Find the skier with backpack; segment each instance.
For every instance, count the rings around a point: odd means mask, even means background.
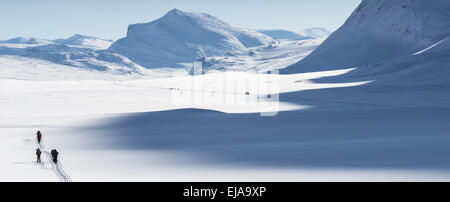
[[[36,150],[37,162],[40,163],[41,161],[41,155],[42,153],[40,149],[39,148],[37,149]]]
[[[40,144],[42,139],[42,135],[40,131],[37,131],[37,135],[36,133],[37,137],[38,144]]]
[[[52,158],[54,163],[57,164],[57,158],[59,154],[57,150],[55,149],[54,148],[51,152]]]

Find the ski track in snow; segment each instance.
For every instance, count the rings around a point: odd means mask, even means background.
[[[425,49],[415,53],[412,55],[418,55],[423,53],[431,49],[447,40],[450,36],[447,37],[440,41],[436,43]]]
[[[51,164],[52,165],[52,169],[61,182],[70,182],[72,181],[70,177],[65,172],[62,167],[62,165],[60,162],[60,160],[58,160],[57,164],[53,163],[51,154],[47,151],[45,151],[45,146],[42,144],[35,143],[39,146],[39,147],[43,154],[45,154],[45,155]],[[41,164],[43,165],[42,162]]]

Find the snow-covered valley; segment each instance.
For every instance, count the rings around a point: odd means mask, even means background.
[[[44,134],[44,145],[46,149],[57,148],[61,155],[61,168],[72,181],[448,181],[450,164],[447,160],[449,137],[447,133],[450,114],[446,106],[449,99],[448,95],[432,96],[435,92],[423,93],[424,89],[414,89],[400,94],[394,89],[390,92],[368,92],[363,89],[371,85],[370,81],[353,83],[317,83],[312,80],[349,74],[350,70],[288,75],[281,75],[279,79],[280,102],[276,105],[280,112],[275,116],[264,117],[259,114],[272,105],[248,101],[253,95],[245,95],[246,89],[235,88],[235,92],[210,92],[211,80],[221,85],[218,78],[231,73],[218,73],[196,77],[126,80],[71,80],[31,81],[2,79],[0,91],[1,108],[0,125],[2,137],[1,152],[10,154],[1,163],[2,171],[9,174],[1,176],[2,181],[52,181],[65,180],[46,158],[43,164],[34,164],[35,130],[41,130]],[[188,92],[187,102],[172,102],[178,91]],[[210,84],[205,89],[183,85],[194,80]],[[216,100],[230,99],[245,101],[216,105]],[[388,99],[400,101],[400,97],[405,100],[412,100],[405,104],[392,102]],[[243,73],[232,73],[231,79],[241,77]],[[355,101],[349,95],[361,97]],[[421,102],[425,96],[430,102]],[[248,73],[248,78],[256,76]],[[201,102],[190,102],[197,99]]]

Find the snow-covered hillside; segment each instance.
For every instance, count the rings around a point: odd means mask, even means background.
[[[359,6],[341,28],[335,32],[318,48],[310,55],[298,63],[290,67],[286,72],[303,72],[355,67],[377,63],[379,61],[408,56],[425,49],[445,39],[450,36],[450,1],[446,0],[435,0],[431,1],[413,0],[392,1],[390,0],[363,0]]]
[[[81,35],[79,34],[75,34],[75,35],[66,39],[57,39],[52,41],[56,43],[73,47],[85,48],[89,48],[95,50],[104,50],[109,48],[114,41],[110,40],[106,40],[94,37]]]
[[[111,50],[129,58],[141,66],[149,68],[162,67],[179,67],[181,63],[191,63],[202,57],[223,55],[235,51],[241,51],[247,48],[268,45],[274,43],[273,39],[256,31],[234,26],[224,22],[213,16],[202,13],[187,13],[174,9],[161,18],[149,23],[129,25],[127,37],[119,40],[112,45],[110,49]]]

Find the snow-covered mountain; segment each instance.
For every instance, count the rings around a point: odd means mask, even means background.
[[[309,38],[319,39],[320,38],[324,38],[328,37],[331,33],[330,31],[324,28],[317,27],[313,27],[311,28],[307,28],[300,32],[299,34],[302,36]]]
[[[48,40],[35,38],[27,37],[17,37],[15,38],[14,38],[6,40],[0,40],[0,43],[3,44],[50,44],[54,42]]]
[[[359,6],[352,14],[342,27],[335,32],[319,47],[307,57],[298,63],[290,67],[286,72],[290,73],[358,67],[396,58],[410,56],[425,49],[430,48],[450,36],[450,1],[446,0],[435,0],[431,1],[413,0],[363,0]]]
[[[29,37],[18,37],[7,40],[0,40],[0,44],[4,47],[37,47],[40,45],[67,46],[68,47],[81,49],[102,50],[108,49],[109,47],[114,41],[110,40],[106,40],[90,36],[86,36],[75,34],[74,36],[64,39],[57,39],[53,40],[41,39]]]
[[[12,58],[26,58],[43,60],[61,65],[71,66],[82,69],[104,71],[122,74],[135,73],[144,75],[148,72],[156,72],[155,68],[162,67],[190,69],[194,61],[204,58],[205,62],[204,70],[262,71],[285,68],[303,58],[318,46],[323,40],[308,39],[280,42],[275,40],[270,37],[256,31],[231,25],[207,14],[199,13],[187,13],[174,9],[161,18],[150,23],[130,25],[128,30],[127,37],[115,42],[77,34],[66,39],[46,40],[47,43],[30,44],[28,39],[16,40],[17,44],[7,43],[0,43],[0,55],[8,56],[5,60],[11,61]]]
[[[313,27],[315,28],[308,28],[299,33],[293,31],[276,29],[274,30],[259,30],[261,33],[271,37],[272,38],[278,40],[296,40],[317,39],[323,39],[327,37],[332,33],[326,29],[317,27]]]
[[[201,59],[205,61],[204,70],[265,71],[276,69],[282,69],[302,59],[319,45],[324,40],[295,35],[296,39],[285,41],[278,41],[257,31],[231,25],[207,14],[199,13],[187,13],[174,9],[161,18],[150,23],[129,25],[127,37],[115,42],[77,34],[66,39],[46,40],[32,40],[32,38],[19,38],[0,44],[0,55],[6,55],[5,60],[10,61],[15,58],[29,58],[31,62],[45,61],[61,65],[69,66],[81,69],[102,71],[121,74],[135,73],[141,75],[145,75],[149,72],[158,72],[154,68],[169,67],[166,71],[174,71],[190,69],[194,61]]]
[[[179,67],[181,63],[190,63],[202,57],[224,55],[231,52],[238,51],[242,51],[248,48],[273,44],[273,39],[256,31],[231,25],[222,21],[219,19],[210,15],[202,13],[187,13],[174,9],[161,18],[149,23],[129,25],[128,30],[127,37],[119,40],[112,45],[110,50],[125,56],[142,66],[149,68],[162,67]]]
[[[105,40],[94,37],[78,35],[78,34],[66,39],[57,39],[52,41],[40,39],[20,37],[2,42],[0,42],[0,55],[13,56],[19,56],[17,58],[25,57],[26,58],[43,60],[57,64],[92,70],[108,71],[121,74],[126,73],[133,73],[140,72],[142,68],[127,58],[116,53],[107,50],[113,42],[109,40]],[[39,61],[37,60],[29,60],[32,61]]]
[[[272,38],[278,40],[290,40],[303,38],[306,36],[300,35],[300,34],[293,31],[276,29],[277,30],[257,30],[261,33],[271,37]]]
[[[96,50],[101,50],[108,49],[114,41],[110,40],[106,40],[94,37],[81,35],[79,34],[75,34],[75,35],[66,39],[59,39],[53,40],[54,43],[59,44],[75,47],[86,48],[88,48]]]

